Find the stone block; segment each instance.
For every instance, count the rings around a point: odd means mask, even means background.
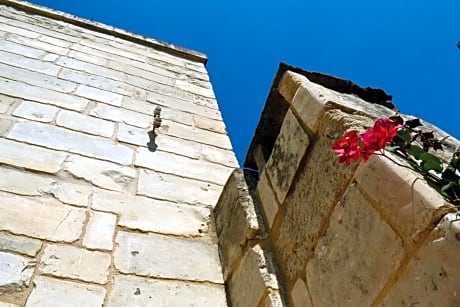
[[[278,90],[288,103],[291,103],[298,89],[302,83],[306,78],[306,77],[297,73],[290,71],[286,71],[283,75],[279,83],[279,87]]]
[[[23,167],[29,169],[50,173],[55,173],[59,171],[66,156],[65,153],[25,144],[1,138],[0,141],[0,163],[11,165],[17,167]]]
[[[226,280],[237,260],[241,258],[246,247],[248,241],[252,241],[264,239],[267,235],[258,215],[247,185],[244,173],[241,169],[235,169],[229,178],[223,189],[218,202],[213,211],[213,215],[219,246],[224,277]]]
[[[200,160],[193,159],[175,154],[158,151],[152,152],[146,148],[138,148],[136,151],[134,165],[137,166],[146,168],[163,173],[173,174],[181,177],[194,179],[214,183],[221,185],[224,185],[233,169]]]
[[[195,142],[162,134],[156,135],[152,140],[150,134],[152,128],[143,129],[119,123],[117,133],[117,140],[131,144],[145,147],[148,146],[152,151],[158,150],[173,153],[195,159],[199,159],[201,145]]]
[[[201,150],[200,159],[211,162],[235,168],[239,168],[239,165],[234,152],[232,150],[228,150],[209,145],[204,144],[200,144]]]
[[[80,236],[86,216],[85,211],[79,208],[58,204],[54,202],[46,201],[45,199],[37,200],[12,195],[4,193],[0,193],[0,209],[2,213],[0,216],[0,230],[10,231],[15,234],[21,234],[35,238],[45,239],[51,241],[57,241],[72,242],[77,240]]]
[[[66,57],[60,57],[56,62],[57,65],[71,69],[82,71],[91,74],[104,77],[118,81],[124,81],[124,74],[118,71],[93,64],[74,59]],[[55,66],[58,67],[60,66]]]
[[[35,59],[39,59],[47,53],[43,50],[32,48],[17,43],[2,39],[2,45],[0,48],[1,51],[12,54],[14,56],[23,56],[29,58]]]
[[[117,122],[141,128],[151,128],[153,121],[153,116],[149,116],[144,114],[116,107],[104,104],[99,103],[95,108],[90,111],[90,115],[95,117]]]
[[[113,240],[114,236],[117,217],[116,215],[109,213],[99,212],[91,210],[90,217],[83,240],[83,246],[89,249],[113,250]]]
[[[185,112],[188,112],[192,114],[196,114],[217,120],[222,120],[221,114],[219,110],[205,107],[197,105],[189,101],[184,101],[170,97],[164,94],[153,92],[148,92],[146,100],[154,103],[163,106],[171,108]]]
[[[96,88],[84,85],[79,85],[75,92],[76,95],[92,100],[105,103],[111,105],[117,106],[121,106],[123,97],[122,95],[103,90]]]
[[[151,102],[142,101],[128,97],[124,97],[122,105],[123,108],[134,111],[149,115],[153,118],[154,110],[158,105]],[[166,107],[161,107],[161,118],[188,125],[193,125],[192,114],[179,110]]]
[[[256,245],[248,250],[241,261],[238,267],[232,275],[228,283],[228,289],[231,302],[233,307],[259,306],[265,293],[269,289],[279,290],[278,282],[275,271],[272,255],[268,252],[263,250],[260,245]]]
[[[42,243],[41,241],[27,237],[19,236],[5,232],[0,232],[0,250],[11,251],[22,254],[32,257],[35,257],[40,249],[41,249]]]
[[[2,116],[0,116],[0,137],[4,137],[8,132],[12,126],[13,126],[14,122],[12,119]]]
[[[18,35],[14,34],[10,34],[9,36],[8,34],[7,40],[21,45],[23,46],[27,46],[34,49],[33,50],[47,51],[46,52],[62,55],[66,54],[68,50],[68,49],[41,41],[37,39],[32,39],[28,38]]]
[[[460,288],[459,283],[460,277],[460,273],[458,269],[458,258],[460,251],[460,223],[458,214],[448,214],[441,221],[428,240],[422,245],[420,249],[413,257],[398,280],[387,293],[382,302],[379,302],[379,306],[460,306]],[[439,231],[441,235],[436,234]]]
[[[195,114],[193,117],[194,126],[201,129],[209,130],[214,132],[226,134],[226,130],[225,125],[222,120],[217,120]]]
[[[331,215],[329,227],[324,235],[319,241],[316,247],[313,258],[308,262],[306,275],[313,306],[333,306],[340,305],[355,306],[359,305],[370,306],[383,288],[387,280],[397,271],[405,256],[405,252],[401,238],[395,233],[389,224],[380,217],[378,213],[361,193],[355,185],[351,185]]]
[[[8,168],[0,168],[2,175],[0,178],[0,191],[4,191],[16,194],[32,196],[39,196],[50,191],[50,188],[56,181],[48,177],[46,177],[36,174]]]
[[[141,169],[139,176],[137,194],[174,202],[185,203],[210,207],[214,207],[219,197],[222,187],[214,184],[190,179],[187,179],[173,175],[158,173],[158,172]]]
[[[63,93],[70,93],[74,91],[77,86],[74,82],[70,82],[65,80],[61,80],[54,76],[45,75],[40,72],[35,72],[25,68],[20,68],[13,66],[2,64],[0,62],[0,76],[6,79],[10,79],[36,86],[41,88],[45,88],[51,90]]]
[[[205,235],[208,231],[209,213],[209,209],[193,206],[174,203],[143,197],[102,190],[96,190],[92,198],[92,209],[115,213],[119,215],[118,225],[132,229],[136,229],[147,232],[151,232],[184,236],[200,236]]]
[[[115,268],[123,273],[144,276],[197,281],[206,281],[216,283],[223,283],[220,263],[217,249],[217,245],[207,243],[203,241],[194,239],[186,239],[150,233],[150,234],[131,233],[119,231],[116,238],[116,247],[114,255],[114,260]],[[171,257],[171,251],[174,251],[174,257]]]
[[[60,67],[52,63],[42,61],[38,59],[31,58],[21,55],[3,51],[0,51],[0,62],[8,65],[12,63],[17,67],[26,69],[43,74],[52,76],[56,76],[58,72]],[[24,48],[25,52],[31,52],[31,48]],[[43,54],[45,52],[38,51]]]
[[[110,138],[113,134],[115,129],[115,124],[112,122],[80,114],[80,113],[63,110],[58,114],[56,120],[56,124],[63,127],[81,132]]]
[[[445,200],[432,188],[428,185],[421,175],[406,168],[397,165],[385,157],[376,155],[373,155],[369,161],[358,168],[355,175],[355,179],[362,190],[371,197],[395,230],[399,233],[409,247],[419,242],[434,226],[439,218],[439,213],[435,210],[445,204]]]
[[[302,159],[310,143],[308,136],[290,109],[286,114],[278,136],[276,140],[270,156],[264,169],[269,177],[278,200],[282,205]]]
[[[193,84],[190,83],[184,80],[176,80],[174,86],[188,92],[202,96],[210,98],[215,98],[214,92],[213,92],[212,88],[206,88]]]
[[[343,194],[352,179],[357,163],[347,166],[339,164],[337,156],[331,150],[334,141],[327,137],[331,135],[342,135],[346,129],[355,129],[361,132],[367,124],[372,125],[369,119],[360,116],[348,114],[338,110],[332,110],[325,113],[318,130],[313,147],[309,149],[307,160],[298,171],[289,193],[286,198],[284,215],[280,217],[280,224],[278,229],[272,229],[274,249],[278,251],[279,263],[281,268],[289,282],[294,282],[302,271],[311,255],[317,241],[332,209]]]
[[[264,214],[268,227],[272,228],[275,218],[278,212],[280,206],[277,198],[272,188],[268,178],[265,171],[263,171],[260,176],[259,181],[257,185],[257,194],[260,201],[261,207],[263,208]]]
[[[57,199],[62,202],[68,204],[81,207],[85,207],[88,206],[89,198],[93,192],[93,188],[91,186],[66,182],[60,182],[56,182],[52,183],[49,192],[51,194]]]
[[[12,97],[7,96],[0,94],[0,113],[6,113],[7,110],[14,104],[19,101],[19,99]]]
[[[63,169],[77,178],[80,178],[93,184],[93,185],[111,190],[120,191],[128,191],[137,177],[137,171],[133,168],[105,161],[102,161],[76,155],[70,155],[66,160]]]
[[[18,292],[22,290],[29,285],[33,273],[35,268],[36,262],[28,258],[4,252],[0,252],[0,294],[7,292]]]
[[[13,33],[32,39],[34,39],[41,35],[40,34],[32,31],[21,28],[16,27],[9,25],[5,23],[1,23],[0,26],[0,31],[6,32],[9,33]]]
[[[311,302],[305,282],[300,278],[298,278],[293,287],[290,293],[291,297],[294,307],[304,307],[313,306]]]
[[[83,71],[79,71],[71,69],[62,68],[58,75],[59,78],[77,83],[92,86],[104,90],[123,95],[131,95],[133,92],[133,87],[122,82],[113,80],[104,77],[93,75],[95,74],[89,74]]]
[[[189,283],[173,280],[161,280],[142,278],[136,276],[124,275],[115,275],[114,280],[113,287],[108,299],[107,306],[111,307],[126,306],[179,306],[183,307],[204,306],[223,307],[227,306],[224,287],[220,285]]]
[[[111,263],[111,256],[108,254],[96,251],[92,251],[68,245],[60,245],[48,244],[45,249],[39,265],[39,272],[43,274],[54,275],[52,276],[63,277],[101,284],[106,284],[109,272],[108,270]]]
[[[105,295],[106,291],[103,287],[90,284],[86,284],[41,276],[39,276],[34,279],[34,284],[35,286],[26,303],[25,307],[46,306],[50,306],[50,302],[60,303],[58,304],[62,306],[83,307],[99,307],[103,305]]]
[[[54,120],[56,115],[59,110],[59,108],[49,105],[37,103],[29,101],[23,101],[14,111],[12,114],[15,116],[36,121],[48,123]]]
[[[2,88],[2,92],[7,95],[17,97],[19,93],[21,98],[25,100],[31,100],[64,108],[77,111],[83,111],[88,103],[87,99],[82,98],[48,89],[31,85],[25,83],[7,79],[0,77],[0,88]]]
[[[233,150],[229,139],[227,135],[197,128],[166,120],[162,120],[164,121],[159,129],[159,133],[161,133],[185,139],[226,149]]]
[[[18,122],[8,133],[7,138],[42,146],[53,149],[69,151],[74,153],[127,165],[132,164],[133,150],[123,145],[114,144],[112,140],[88,135],[62,128],[44,124],[32,122]]]

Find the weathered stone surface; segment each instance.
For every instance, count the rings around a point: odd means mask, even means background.
[[[124,77],[123,73],[110,69],[97,65],[93,64],[66,57],[61,57],[55,62],[60,66],[81,71],[99,76],[101,76],[112,79],[116,81],[122,81]]]
[[[17,43],[21,45],[30,47],[36,50],[45,51],[56,54],[63,55],[68,51],[68,49],[54,45],[44,42],[41,41],[37,39],[31,39],[27,38],[14,34],[10,34],[7,38],[8,41],[11,41]]]
[[[215,96],[213,90],[209,88],[206,88],[192,84],[184,80],[176,80],[174,85],[178,88],[179,88],[185,91],[189,92],[206,97],[211,98],[215,98]]]
[[[99,212],[91,210],[90,217],[83,240],[83,246],[90,249],[112,250],[113,246],[113,240],[114,236],[117,217],[116,215],[109,213]]]
[[[224,185],[233,169],[200,160],[193,159],[175,154],[158,151],[152,152],[146,148],[137,148],[134,165],[154,170],[163,173],[173,174],[182,177],[215,183],[220,185]]]
[[[456,306],[460,305],[460,287],[458,282],[460,279],[460,273],[458,269],[458,256],[460,252],[460,222],[457,214],[448,214],[440,223],[433,233],[432,237],[426,242],[412,259],[401,277],[391,288],[379,306]],[[440,231],[442,235],[437,237],[436,232]]]
[[[18,99],[0,94],[0,113],[4,113],[14,104],[18,101]]]
[[[29,119],[41,122],[51,122],[54,118],[59,110],[57,107],[49,105],[37,103],[29,101],[23,101],[14,111],[12,114],[18,117]]]
[[[201,129],[209,130],[214,132],[226,134],[226,130],[224,122],[220,120],[217,120],[195,114],[193,117],[194,126]]]
[[[213,207],[216,203],[219,197],[222,187],[214,184],[190,179],[187,179],[172,175],[159,173],[154,171],[144,170],[140,170],[137,193],[141,195],[149,196],[155,198],[177,202],[208,206]]]
[[[35,278],[34,283],[35,286],[31,294],[27,300],[26,307],[39,306],[50,306],[50,302],[59,302],[59,305],[63,306],[84,307],[99,307],[103,305],[106,290],[103,287],[89,284],[84,284],[40,276]]]
[[[257,185],[257,194],[259,198],[261,204],[264,211],[264,214],[269,228],[272,228],[272,226],[279,209],[279,204],[275,194],[271,186],[268,178],[264,170],[260,176],[259,181]]]
[[[181,239],[173,237],[155,234],[147,234],[131,233],[119,231],[116,238],[116,242],[117,246],[114,254],[114,262],[117,269],[122,272],[145,276],[201,281],[207,281],[217,283],[223,283],[219,258],[217,249],[217,245],[209,244],[199,240],[191,239]],[[171,257],[171,251],[174,251],[174,257]]]
[[[280,290],[276,290],[268,289],[267,293],[263,299],[259,306],[264,307],[284,307],[288,306],[285,302],[282,296],[279,291]],[[305,307],[309,307],[308,305]]]
[[[0,64],[0,76],[6,79],[10,79],[26,83],[35,86],[52,90],[63,93],[71,93],[76,87],[75,83],[64,80],[59,79],[54,76],[45,75],[42,73],[36,72],[26,69],[16,67],[8,65]]]
[[[69,80],[79,84],[89,85],[100,89],[123,95],[131,95],[133,91],[133,87],[122,82],[109,79],[99,76],[92,74],[88,74],[82,71],[78,71],[66,68],[62,68],[59,73],[58,77],[62,79]]]
[[[115,124],[112,122],[108,121],[80,114],[80,113],[62,110],[58,115],[56,119],[56,125],[64,127],[74,130],[90,134],[102,136],[106,137],[110,137],[114,134]]]
[[[5,64],[9,64],[14,63],[15,66],[23,68],[40,73],[52,76],[56,76],[59,70],[59,66],[47,62],[43,62],[37,59],[30,58],[25,56],[8,52],[0,51],[0,62]],[[29,52],[32,50],[29,48],[24,48],[24,51]],[[45,54],[43,52],[39,51],[41,54]],[[15,47],[19,45],[17,45],[17,43]]]
[[[294,114],[289,110],[286,114],[280,131],[275,143],[271,154],[264,169],[269,177],[278,200],[282,205],[296,173],[298,167],[310,143],[309,138],[297,120]]]
[[[39,201],[11,195],[4,193],[0,193],[0,222],[0,230],[5,230],[17,234],[23,234],[32,237],[50,240],[51,241],[59,241],[72,242],[78,239],[82,230],[86,216],[84,210],[52,202],[46,201],[43,199]]]
[[[0,168],[2,175],[0,178],[0,191],[4,191],[22,195],[38,196],[43,194],[49,192],[51,185],[55,183],[53,179],[36,174],[28,172],[21,171],[13,169]]]
[[[12,251],[33,257],[35,257],[38,252],[41,248],[42,244],[41,241],[27,237],[19,236],[4,232],[0,232],[0,250],[8,251]]]
[[[439,214],[434,210],[445,204],[445,200],[432,188],[415,172],[399,166],[383,156],[373,155],[367,163],[360,165],[355,174],[355,178],[359,185],[375,202],[383,212],[392,226],[403,238],[409,246],[415,244],[432,228],[434,223],[439,219]]]
[[[142,278],[134,276],[118,275],[114,277],[113,289],[110,294],[108,302],[108,306],[112,307],[125,306],[136,306],[140,307],[159,306],[181,306],[185,307],[190,306],[205,306],[222,307],[227,306],[225,292],[223,286],[205,284],[189,283],[178,281],[159,280]]]
[[[224,187],[217,204],[213,211],[213,215],[220,251],[224,277],[226,279],[232,268],[235,261],[241,258],[246,246],[248,240],[252,241],[264,238],[266,234],[257,215],[256,211],[243,171],[240,169],[235,169]]]
[[[307,287],[306,286],[304,281],[300,278],[298,278],[293,287],[290,294],[294,307],[304,307],[313,306],[310,300]]]
[[[0,300],[0,307],[20,307],[19,305],[13,304],[2,302]]]
[[[339,165],[337,156],[332,152],[331,147],[334,141],[329,139],[328,135],[341,135],[346,129],[355,129],[361,132],[365,124],[372,125],[369,119],[355,115],[349,115],[336,109],[326,112],[319,127],[314,147],[309,150],[307,161],[298,172],[290,192],[287,196],[285,202],[287,206],[278,229],[272,229],[274,247],[278,252],[280,266],[288,280],[294,282],[306,265],[307,261],[312,256],[312,251],[326,222],[328,214],[343,194],[350,181],[357,166],[353,164],[349,166]]]
[[[227,150],[212,146],[204,144],[200,144],[201,150],[200,159],[211,162],[220,164],[231,167],[238,168],[239,166],[238,162],[234,153],[232,150]]]
[[[123,97],[122,95],[103,90],[88,86],[83,85],[79,85],[75,93],[76,95],[92,100],[105,103],[116,106],[121,106]]]
[[[157,150],[174,153],[180,155],[196,159],[200,157],[200,145],[195,142],[162,134],[156,135],[153,140],[149,135],[151,128],[144,129],[131,126],[120,123],[118,126],[117,139],[122,142],[145,147],[148,146],[150,150],[156,151]]]
[[[263,250],[259,244],[248,250],[238,267],[233,274],[228,283],[229,295],[233,307],[259,306],[265,292],[269,288],[277,290],[279,287],[274,267],[272,256],[269,252]]]
[[[19,122],[11,129],[7,136],[8,138],[59,150],[64,150],[88,156],[123,164],[131,164],[132,160],[133,150],[123,145],[115,144],[110,140],[98,137],[95,137],[61,128],[34,122]]]
[[[133,229],[138,229],[142,231],[149,231],[158,233],[179,235],[186,236],[197,236],[207,234],[207,224],[209,220],[209,209],[194,206],[179,204],[126,194],[101,190],[97,190],[92,197],[92,208],[98,210],[112,212],[120,215],[118,225]]]
[[[93,184],[100,187],[112,190],[121,191],[129,190],[134,180],[137,176],[136,170],[132,168],[109,162],[84,157],[77,155],[71,155],[66,161],[63,167],[63,169],[70,173],[77,178],[81,178],[92,183]]]
[[[122,123],[133,126],[143,128],[151,128],[153,121],[153,116],[149,116],[144,114],[104,104],[99,103],[95,108],[90,111],[90,115],[100,118]]]
[[[382,289],[388,279],[399,267],[405,255],[402,241],[388,224],[384,221],[360,192],[355,185],[351,185],[332,213],[329,228],[319,242],[315,250],[314,256],[307,264],[307,282],[309,286],[312,302],[314,306],[356,305],[371,306],[373,301]]]
[[[46,149],[17,142],[1,138],[0,141],[0,163],[12,165],[18,167],[23,167],[29,169],[36,170],[48,173],[54,173],[58,172],[66,156],[65,153]]]
[[[193,114],[197,114],[203,116],[218,120],[223,120],[219,110],[214,109],[201,106],[195,104],[188,101],[184,101],[179,99],[175,99],[164,94],[159,93],[155,92],[148,92],[146,100],[154,103],[163,106],[183,111],[184,112],[188,112]]]
[[[39,271],[44,274],[75,279],[102,284],[106,283],[109,272],[108,269],[111,262],[111,258],[109,254],[96,251],[89,251],[85,249],[67,245],[59,245],[49,244],[46,247],[39,266]]]
[[[14,123],[14,121],[9,118],[2,116],[0,116],[0,136],[3,137],[5,136],[13,125]]]
[[[295,73],[291,71],[287,71],[283,74],[282,78],[279,83],[278,88],[278,89],[280,93],[285,99],[288,103],[291,103],[299,87],[302,83],[306,77],[297,73]]]
[[[218,147],[225,149],[232,149],[230,141],[227,135],[197,128],[170,121],[164,120],[159,130],[161,134],[162,133],[173,136],[185,139]]]
[[[64,108],[77,111],[83,111],[88,102],[86,99],[73,96],[69,94],[60,93],[55,91],[40,87],[38,87],[12,80],[0,78],[0,87],[3,93],[10,96],[17,97],[20,93],[20,97],[25,100],[31,100]]]
[[[14,292],[21,291],[23,288],[28,286],[34,270],[35,268],[35,261],[24,257],[4,252],[0,252],[0,294],[7,292]]]
[[[52,195],[59,200],[64,203],[82,207],[86,207],[89,202],[89,198],[93,191],[92,187],[84,185],[65,182],[53,182],[49,191]]]

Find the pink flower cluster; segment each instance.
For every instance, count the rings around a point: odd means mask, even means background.
[[[351,161],[356,161],[360,159],[366,162],[373,153],[384,148],[387,144],[393,140],[402,125],[396,124],[388,118],[380,118],[375,123],[373,128],[365,132],[359,136],[356,131],[349,131],[332,146],[332,150],[339,156],[339,162],[349,165]]]

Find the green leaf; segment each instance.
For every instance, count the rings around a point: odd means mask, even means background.
[[[427,160],[429,161],[424,161],[422,165],[423,169],[427,172],[431,170],[436,170],[434,171],[442,172],[442,167],[441,163],[435,160]]]
[[[424,153],[420,155],[420,159],[425,162],[430,161],[435,161],[441,164],[441,160],[436,156],[430,153],[426,152],[424,152]]]
[[[441,187],[441,193],[446,196],[449,196],[448,190],[451,188],[454,183],[455,182],[450,182],[446,184]]]
[[[398,136],[407,143],[407,144],[411,142],[411,136],[409,130],[403,128],[398,131],[397,136]]]
[[[421,157],[424,153],[426,153],[420,146],[414,145],[410,145],[406,150],[406,152],[410,154],[416,158],[416,159],[421,160],[422,160]]]

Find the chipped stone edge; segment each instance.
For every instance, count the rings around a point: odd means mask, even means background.
[[[8,6],[28,12],[61,21],[93,31],[109,35],[135,43],[150,47],[160,51],[163,51],[175,56],[201,63],[206,65],[207,61],[207,57],[204,53],[181,47],[162,41],[124,30],[98,22],[93,21],[67,13],[22,1],[16,0],[0,0],[0,4]]]

